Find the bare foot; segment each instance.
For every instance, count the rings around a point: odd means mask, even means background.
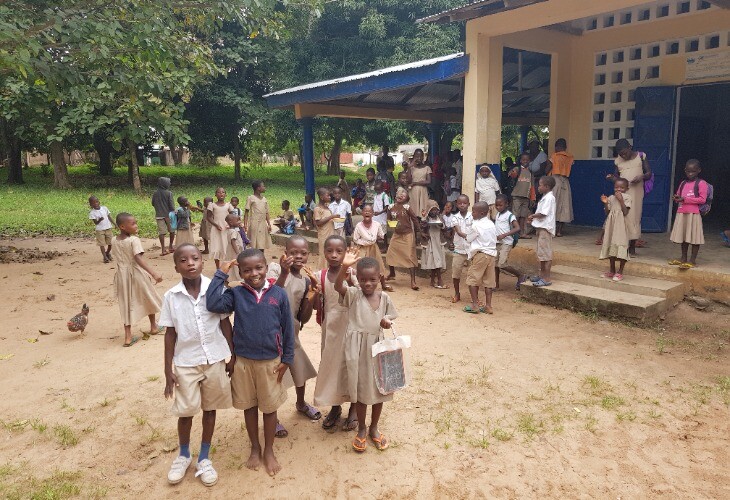
[[[250,456],[246,463],[246,468],[253,470],[258,470],[261,464],[261,449],[258,447],[252,447]]]
[[[263,461],[266,470],[269,475],[273,477],[279,472],[281,471],[281,467],[276,459],[272,449],[264,452]]]

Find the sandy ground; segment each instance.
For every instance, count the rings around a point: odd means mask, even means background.
[[[294,410],[294,392],[279,413],[291,436],[277,441],[275,449],[284,470],[275,478],[243,468],[248,448],[241,411],[219,411],[213,458],[221,480],[208,490],[190,472],[179,487],[168,486],[165,476],[176,451],[176,423],[163,396],[163,337],[156,337],[127,349],[121,348],[123,331],[112,289],[113,265],[102,265],[98,250],[90,241],[61,239],[0,240],[0,245],[66,252],[53,260],[0,265],[0,299],[3,329],[0,338],[0,376],[3,382],[0,404],[0,497],[29,488],[58,471],[74,472],[67,476],[84,497],[135,498],[230,497],[254,493],[263,498],[371,497],[376,498],[547,498],[730,498],[730,388],[728,315],[700,313],[683,304],[656,328],[643,329],[521,302],[511,290],[495,294],[495,316],[465,314],[449,302],[450,291],[411,291],[401,275],[392,298],[402,314],[397,322],[399,333],[412,335],[412,386],[385,406],[381,428],[392,440],[392,448],[380,454],[371,447],[361,456],[350,450],[351,433],[327,433]],[[147,256],[166,279],[158,287],[161,294],[177,282],[170,257],[159,257],[155,242],[146,239]],[[85,302],[90,305],[90,322],[84,338],[67,331],[65,323]],[[319,361],[319,330],[314,320],[302,332],[303,343],[316,366]],[[192,451],[199,449],[200,423],[196,418],[193,429]],[[314,386],[309,383],[306,396],[310,399]],[[206,274],[212,274],[212,263],[206,263]]]

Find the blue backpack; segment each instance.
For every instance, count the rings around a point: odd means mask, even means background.
[[[169,213],[169,217],[171,229],[172,232],[176,232],[178,223],[177,213],[176,211],[172,211],[170,212]]]

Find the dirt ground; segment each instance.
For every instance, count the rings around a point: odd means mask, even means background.
[[[380,454],[371,447],[361,456],[351,450],[352,433],[327,433],[294,410],[294,392],[278,414],[291,435],[277,441],[275,450],[284,470],[275,478],[243,468],[248,446],[241,411],[219,411],[212,458],[221,480],[209,490],[193,477],[192,467],[183,483],[171,488],[165,478],[176,451],[176,421],[164,399],[163,338],[158,336],[127,349],[122,348],[123,331],[111,285],[115,266],[103,263],[92,241],[61,239],[2,240],[0,246],[63,252],[34,260],[33,251],[0,265],[0,299],[3,329],[0,335],[0,376],[4,382],[0,402],[0,497],[28,496],[32,493],[118,498],[224,498],[252,494],[265,498],[371,497],[376,498],[730,498],[730,362],[730,330],[726,311],[698,312],[683,303],[662,324],[641,328],[522,302],[512,290],[495,293],[495,316],[465,314],[449,302],[450,292],[423,288],[419,293],[408,289],[406,276],[400,275],[393,298],[399,310],[398,333],[412,335],[412,386],[385,406],[381,428],[391,438],[392,448]],[[147,255],[166,280],[157,287],[161,294],[177,282],[170,256],[160,258],[152,240],[144,240]],[[319,360],[319,330],[314,320],[300,334],[315,367]],[[85,303],[91,308],[85,337],[67,331],[66,323]],[[198,451],[200,420],[195,419],[191,449]],[[514,281],[506,279],[503,287],[511,289]],[[315,386],[306,386],[309,401]],[[204,271],[212,275],[211,261]]]

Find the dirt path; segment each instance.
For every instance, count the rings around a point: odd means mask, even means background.
[[[384,454],[370,448],[362,457],[350,450],[350,433],[327,434],[295,412],[293,390],[279,417],[289,430],[289,438],[277,441],[276,451],[284,469],[275,479],[243,468],[248,445],[240,411],[219,411],[213,458],[221,480],[207,492],[190,471],[181,486],[168,487],[165,476],[176,451],[176,424],[162,395],[164,381],[161,336],[123,350],[118,309],[112,291],[113,266],[101,264],[97,249],[88,240],[0,240],[0,245],[65,252],[51,261],[0,264],[0,299],[3,329],[0,335],[0,374],[2,378],[0,464],[0,497],[52,487],[87,497],[132,498],[177,498],[204,495],[219,499],[251,494],[266,498],[374,497],[379,498],[491,498],[560,497],[565,498],[730,497],[730,413],[729,316],[707,315],[681,305],[659,329],[641,329],[521,302],[511,290],[495,294],[495,316],[467,315],[449,303],[450,291],[411,291],[400,275],[393,298],[400,312],[399,333],[413,335],[413,386],[385,406],[382,428],[394,445]],[[91,307],[89,327],[84,338],[66,331],[66,322],[85,302]],[[161,293],[177,282],[170,257],[158,258],[156,248],[147,254],[166,279],[159,287]],[[316,366],[319,361],[319,330],[314,320],[302,332],[302,341]],[[200,423],[194,421],[192,450],[199,447]]]

